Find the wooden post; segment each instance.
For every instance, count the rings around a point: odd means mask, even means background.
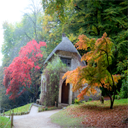
[[[1,107],[0,109],[0,117],[1,115]]]
[[[11,119],[11,128],[13,127],[13,116],[14,110],[12,110]]]
[[[4,115],[4,109],[3,111],[3,117]]]
[[[10,110],[10,114],[9,115],[11,120],[11,108]]]
[[[55,107],[57,107],[56,104],[56,100],[55,103]]]

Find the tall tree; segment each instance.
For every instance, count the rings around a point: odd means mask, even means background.
[[[94,94],[98,91],[96,91],[96,87],[102,87],[106,89],[106,92],[109,97],[111,102],[110,106],[111,110],[113,107],[115,96],[116,93],[118,80],[119,80],[121,76],[120,75],[112,74],[112,70],[111,70],[110,66],[112,62],[112,48],[113,44],[110,39],[111,38],[108,38],[106,33],[104,33],[102,37],[102,38],[97,39],[97,40],[93,38],[91,39],[84,35],[79,36],[79,40],[76,44],[77,49],[83,49],[85,50],[90,49],[90,51],[82,56],[81,61],[87,61],[87,66],[83,67],[79,67],[72,71],[68,71],[63,77],[63,78],[67,77],[66,83],[71,83],[73,87],[73,91],[76,91],[82,89],[79,95],[78,96],[79,100],[83,99],[84,97],[84,95],[89,95],[90,93]],[[83,88],[85,83],[89,83],[87,87],[83,89]]]
[[[11,24],[7,22],[6,21],[3,25],[4,33],[4,41],[2,46],[3,62],[3,67],[8,66],[17,55],[18,57],[18,53],[21,47],[25,46],[27,42],[34,39],[38,42],[42,40],[43,40],[42,31],[42,26],[40,21],[39,23],[39,19],[42,15],[42,7],[38,5],[41,3],[36,3],[34,2],[36,1],[32,0],[31,3],[24,14],[22,20],[21,18],[21,22],[15,24]]]
[[[0,68],[0,113],[1,111],[1,106],[2,98],[4,94],[3,92],[5,92],[5,88],[2,83],[3,79],[3,69],[1,65]]]
[[[12,57],[10,57],[12,53],[12,50],[14,46],[14,37],[13,39],[14,26],[12,24],[8,24],[6,21],[3,25],[4,33],[4,41],[2,47],[3,60],[3,64],[4,66],[8,66],[10,63],[10,58]]]
[[[42,0],[43,6],[44,9],[46,13],[52,15],[56,13],[61,22],[63,27],[67,30],[68,28],[68,35],[71,40],[77,42],[76,37],[77,37],[82,34],[84,34],[91,38],[95,38],[97,39],[102,36],[102,35],[105,31],[111,39],[112,41],[115,45],[112,49],[113,49],[113,54],[116,58],[113,58],[111,66],[113,70],[111,71],[114,73],[124,74],[124,70],[127,70],[126,62],[128,57],[127,52],[128,54],[128,42],[127,38],[128,32],[127,27],[128,29],[128,17],[127,13],[128,7],[128,1],[126,0],[119,0],[121,1],[113,0],[109,1],[101,0],[68,0],[70,1],[62,0]],[[88,48],[87,51],[81,50],[79,50],[81,55],[82,55],[90,50]],[[125,79],[125,77],[122,78]]]
[[[44,15],[40,18],[40,20],[42,23],[42,30],[43,28],[42,34],[47,44],[47,49],[45,49],[46,53],[46,56],[48,56],[57,45],[61,40],[62,36],[62,26],[59,19],[58,19],[56,15],[52,16],[46,14]]]
[[[5,76],[4,77],[3,83],[7,90],[6,89],[6,94],[11,94],[10,99],[14,99],[14,98],[19,96],[20,95],[26,90],[31,91],[29,92],[36,94],[34,95],[38,95],[35,93],[38,93],[37,90],[32,90],[35,89],[34,86],[36,87],[36,84],[32,83],[32,77],[34,73],[35,75],[40,68],[39,65],[39,59],[43,57],[42,52],[40,49],[42,46],[46,46],[46,43],[44,42],[39,42],[39,44],[34,40],[29,42],[28,41],[27,45],[22,48],[19,53],[19,56],[15,58],[11,64],[10,63],[9,67],[6,67],[4,71]],[[35,91],[37,92],[34,92]]]
[[[53,15],[56,13],[58,16],[61,22],[63,21],[60,19],[64,19],[63,24],[67,24],[71,25],[68,27],[71,28],[73,33],[76,34],[81,32],[86,35],[89,34],[89,36],[98,36],[100,37],[105,31],[110,34],[108,35],[111,37],[119,32],[123,30],[127,30],[127,8],[128,3],[127,0],[122,0],[117,2],[116,0],[109,1],[99,0],[88,0],[90,1],[84,0],[68,0],[70,1],[62,0],[51,0],[53,1],[46,0],[42,0],[43,8],[47,14]],[[68,19],[66,22],[66,17],[68,17]],[[70,11],[72,13],[67,13]]]

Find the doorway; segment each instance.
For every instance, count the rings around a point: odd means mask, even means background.
[[[66,80],[65,80],[62,85],[62,91],[61,95],[62,93],[61,98],[61,103],[65,103],[69,104],[69,82],[66,86]]]

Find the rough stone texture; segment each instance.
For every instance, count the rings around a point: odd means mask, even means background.
[[[76,53],[64,51],[57,51],[57,53],[56,53],[59,57],[70,58],[71,60],[71,66],[67,68],[69,69],[67,70],[71,70],[70,71],[75,69],[79,66],[84,66],[84,64],[85,63],[81,62],[80,58],[81,59],[79,55]],[[61,106],[61,101],[62,89],[62,85],[65,80],[66,79],[62,79],[63,76],[66,71],[65,72],[61,72],[60,75],[59,90],[58,105],[60,108]],[[69,86],[69,104],[72,104],[73,99],[74,99],[72,90],[72,86],[73,85],[69,84],[70,88]]]
[[[91,100],[99,100],[101,96],[101,94],[100,89],[96,88],[97,92],[95,95],[85,96],[83,97],[85,98],[81,101],[88,101],[90,97],[91,98],[93,99]],[[77,99],[78,94],[79,96],[79,91],[75,92],[73,94],[73,102],[76,98]]]
[[[44,98],[46,94],[46,90],[47,92],[46,87],[47,82],[46,81],[46,77],[43,75],[41,75],[41,89],[40,100],[40,104],[42,104],[44,100]]]
[[[83,61],[82,63],[81,60],[80,56],[76,53],[69,52],[65,51],[57,51],[56,53],[59,57],[70,58],[71,60],[71,67],[69,67],[70,70],[74,70],[75,69],[79,66],[84,66],[85,65]]]

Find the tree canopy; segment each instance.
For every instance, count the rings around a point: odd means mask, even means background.
[[[110,66],[112,62],[112,48],[113,44],[110,39],[111,38],[108,38],[106,33],[104,33],[102,37],[102,38],[97,39],[97,40],[93,38],[91,39],[84,35],[79,36],[79,41],[75,44],[77,48],[78,49],[82,49],[87,50],[89,47],[90,51],[86,53],[82,56],[81,61],[87,61],[87,66],[81,67],[81,66],[72,71],[68,71],[63,77],[64,79],[66,76],[66,83],[71,83],[73,87],[73,91],[81,90],[80,94],[78,95],[78,99],[80,100],[84,98],[84,94],[85,95],[95,94],[97,91],[96,92],[96,87],[101,87],[106,88],[108,96],[109,96],[111,101],[111,105],[110,108],[113,108],[113,105],[117,88],[117,86],[118,80],[122,77],[118,74],[112,74],[112,72]],[[87,87],[83,89],[85,83],[89,84],[88,85]],[[112,98],[112,96],[114,92],[114,96]]]
[[[31,80],[32,74],[32,69],[36,74],[36,71],[40,69],[39,63],[38,62],[41,57],[42,59],[42,51],[39,49],[43,46],[46,46],[46,43],[44,42],[39,42],[39,45],[35,40],[31,40],[33,41],[28,42],[26,46],[22,47],[19,53],[19,56],[15,58],[9,66],[10,67],[6,67],[4,71],[5,76],[4,77],[3,83],[7,90],[6,89],[6,94],[11,94],[10,99],[15,99],[13,98],[17,97],[23,93],[26,89],[34,93],[30,88],[32,83],[32,78]]]
[[[113,0],[109,1],[101,0],[42,0],[42,9],[34,4],[34,0],[28,8],[30,13],[25,12],[21,21],[21,22],[15,24],[11,24],[7,22],[3,23],[4,35],[4,41],[2,47],[3,63],[1,68],[8,67],[12,63],[15,57],[19,57],[19,50],[31,40],[35,39],[38,43],[43,40],[47,43],[47,50],[45,47],[41,48],[43,51],[43,57],[45,60],[51,52],[57,45],[61,40],[62,33],[65,33],[68,38],[75,44],[78,40],[78,36],[81,35],[79,38],[85,38],[82,34],[87,35],[86,39],[88,40],[91,46],[90,38],[95,38],[94,42],[102,36],[105,31],[113,44],[110,51],[111,55],[110,64],[109,68],[111,69],[111,74],[121,74],[121,79],[120,86],[117,86],[119,92],[121,85],[127,84],[127,77],[128,73],[127,73],[128,43],[127,37],[128,33],[128,17],[127,13],[128,5],[128,0],[119,0],[121,1]],[[36,87],[40,85],[40,73],[39,69],[35,74],[33,69],[31,74],[32,86]],[[84,49],[78,49],[82,56],[87,53],[89,56],[91,48]],[[39,65],[41,71],[43,68],[42,64],[43,60],[38,60]],[[87,60],[83,59],[86,63],[89,58],[87,56]],[[0,77],[0,81],[4,78]],[[3,76],[2,70],[0,70],[0,71]],[[0,85],[3,86],[2,81]],[[105,64],[107,63],[102,63]]]

